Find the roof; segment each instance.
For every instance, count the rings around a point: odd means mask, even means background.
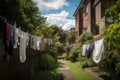
[[[84,2],[88,0],[81,0],[81,1],[78,6],[73,15],[74,16],[75,16],[79,9],[83,7]]]

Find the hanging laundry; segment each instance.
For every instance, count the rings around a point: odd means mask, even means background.
[[[33,49],[36,50],[37,50],[37,36],[33,36],[33,43],[34,41]]]
[[[45,49],[45,45],[44,38],[42,37],[40,37],[40,51],[44,51]]]
[[[26,33],[26,39],[27,37],[26,42],[26,46],[29,47],[30,35],[31,34]]]
[[[48,44],[50,47],[51,43],[51,39],[48,39]]]
[[[90,44],[86,44],[86,55],[90,47]]]
[[[52,45],[53,44],[52,39],[49,39],[49,45]]]
[[[14,36],[14,32],[12,30],[12,26],[6,22],[2,21],[0,21],[0,25],[1,29],[0,27],[2,35],[2,36],[4,47],[3,61],[5,61],[7,59],[7,55],[13,55],[13,45],[12,41]]]
[[[53,44],[53,40],[51,38],[50,42],[51,40],[51,44]]]
[[[37,50],[40,50],[40,37],[37,37]]]
[[[39,42],[40,51],[42,51],[42,37],[40,37],[40,44]]]
[[[82,56],[85,56],[86,54],[87,45],[84,44],[82,47]]]
[[[31,34],[29,34],[28,46],[28,48],[32,48],[30,47],[31,43]]]
[[[15,27],[13,26],[11,26],[11,38],[12,36],[11,40],[13,45],[15,44]]]
[[[48,46],[48,39],[46,37],[44,40],[45,45]]]
[[[34,42],[34,36],[32,35],[30,35],[30,48],[33,48]]]
[[[10,41],[12,40],[11,29],[11,25],[7,23],[6,22],[7,34],[7,40]]]
[[[18,42],[18,28],[15,28],[15,41],[14,48],[17,48]]]
[[[104,46],[103,39],[101,39],[95,42],[95,46],[93,52],[93,60],[95,63],[99,63],[103,58],[104,60]]]
[[[27,39],[26,41],[27,37],[27,36],[25,32],[21,31],[20,32],[20,48],[19,46],[20,50],[20,62],[25,62],[26,58],[26,43]]]
[[[14,36],[15,34],[13,26],[7,23],[6,24],[7,34],[7,38],[5,46],[6,46],[6,50],[9,56],[10,54],[12,57],[13,53],[13,48],[14,50],[13,41],[14,43],[13,39],[14,41]]]
[[[94,48],[94,44],[89,44],[89,48],[87,49],[87,53],[86,54],[87,58],[91,58],[90,57],[92,53]]]

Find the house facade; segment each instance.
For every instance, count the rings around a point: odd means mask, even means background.
[[[92,32],[94,36],[95,40],[96,39],[101,37],[103,27],[109,24],[110,23],[106,20],[109,18],[106,14],[105,16],[105,10],[112,6],[115,2],[117,0],[81,0],[80,4],[79,5],[74,13],[75,19],[75,25],[76,39],[76,43],[78,43],[78,39],[80,35],[81,35],[83,31],[90,32]]]

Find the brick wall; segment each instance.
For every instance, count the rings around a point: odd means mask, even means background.
[[[83,9],[88,5],[88,13],[87,14],[83,12],[83,27],[86,28],[87,26],[88,31],[92,30],[90,29],[91,25],[90,20],[91,13],[90,12],[90,2],[87,3],[89,4],[85,4],[85,7],[84,5]]]
[[[76,41],[74,41],[78,43],[78,39],[81,34],[82,34],[83,30],[83,18],[82,9],[79,9],[77,13],[76,14],[75,19],[76,23],[75,21],[75,27],[76,37]]]
[[[94,28],[95,32],[95,36],[97,34],[101,34],[104,32],[102,31],[104,27],[106,24],[105,19],[106,17],[105,10],[112,6],[114,4],[115,0],[108,0],[110,1],[106,0],[107,1],[103,0],[101,1],[99,0],[95,1],[94,3],[95,7],[94,5],[95,13],[95,24]]]
[[[75,41],[77,43],[78,43],[79,31],[79,12],[77,12],[75,18],[75,34],[76,32],[75,36],[76,34]]]

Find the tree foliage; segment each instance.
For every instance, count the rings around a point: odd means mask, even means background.
[[[67,35],[67,39],[69,43],[74,43],[75,41],[75,32],[73,31],[68,31]]]
[[[106,53],[107,57],[105,61],[106,64],[108,64],[103,66],[106,67],[106,71],[107,70],[112,74],[116,73],[115,74],[115,76],[116,76],[118,80],[120,79],[119,77],[120,73],[120,49],[119,51],[120,47],[120,39],[119,41],[120,37],[120,7],[119,3],[120,5],[120,0],[117,0],[115,4],[113,6],[106,10],[106,14],[107,14],[113,19],[113,23],[109,25],[105,31],[104,36],[104,40],[106,47]]]
[[[93,34],[90,32],[83,32],[80,36],[79,38],[79,42],[82,43],[84,43],[89,40],[93,39]]]
[[[119,3],[120,5],[120,0],[117,0],[115,4],[113,6],[106,10],[106,14],[110,15],[110,16],[113,20],[115,22],[119,22],[120,18],[120,7]]]
[[[40,12],[39,11],[38,7],[35,5],[37,4],[32,1],[34,0],[1,0],[0,5],[0,15],[8,19],[11,23],[12,24],[16,21],[18,26],[19,24],[20,26],[22,29],[22,30],[31,32],[32,34],[35,29],[36,31],[36,28],[41,27],[45,24],[46,18],[42,16]]]
[[[52,25],[48,27],[44,27],[41,29],[44,36],[45,37],[46,37],[50,38],[55,39],[56,43],[58,41],[60,41],[60,43],[64,43],[66,38],[66,34],[64,30],[62,28],[55,25]]]

